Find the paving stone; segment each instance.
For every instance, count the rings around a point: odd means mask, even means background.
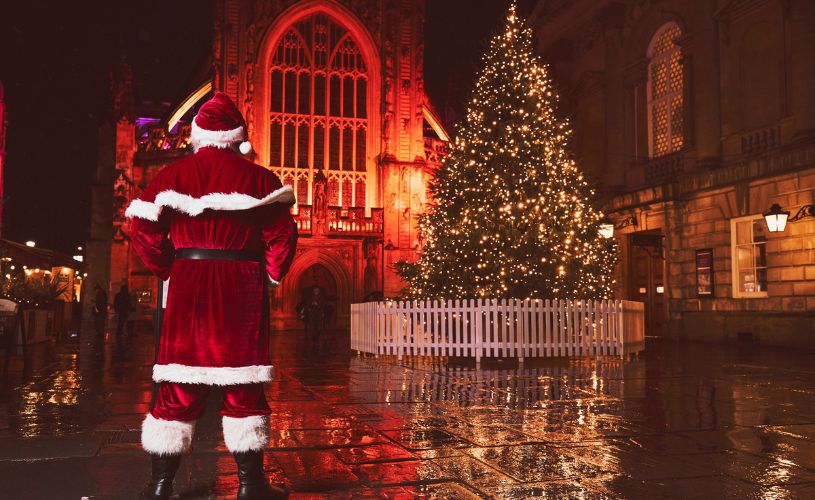
[[[447,477],[438,466],[428,460],[405,460],[407,461],[372,463],[360,465],[353,467],[354,472],[366,485],[384,485],[416,483],[438,480]]]
[[[352,447],[337,449],[335,454],[344,462],[350,464],[355,464],[383,462],[412,459],[416,456],[401,447],[393,444],[378,444],[369,446]]]
[[[522,368],[515,363],[485,360],[479,370],[470,361],[356,356],[341,342],[318,353],[303,348],[300,337],[277,333],[272,340],[277,379],[266,387],[273,421],[264,471],[272,481],[290,486],[296,498],[815,498],[815,356],[802,352],[777,352],[756,347],[737,351],[719,346],[652,342],[638,359],[625,362],[618,359],[529,360]],[[149,462],[138,442],[141,422],[152,396],[151,369],[153,337],[149,334],[135,337],[129,359],[117,358],[107,345],[105,363],[87,376],[78,372],[70,348],[60,346],[25,374],[14,362],[5,392],[0,392],[0,455],[30,456],[49,460],[0,461],[2,498],[134,498],[149,474]],[[192,455],[185,457],[175,485],[182,498],[234,498],[236,466],[223,441],[216,390],[197,426]],[[97,448],[68,446],[70,440],[90,436]],[[49,478],[26,485],[20,478]]]
[[[739,452],[727,453],[728,458],[723,466],[723,473],[747,482],[764,486],[789,485],[815,482],[815,473],[797,466],[793,462],[783,459],[771,460]]]
[[[465,484],[471,485],[479,490],[484,491],[497,487],[516,483],[516,481],[497,470],[469,456],[434,459],[431,461],[444,472],[445,475],[456,479]]]
[[[410,450],[417,450],[430,449],[440,447],[464,447],[472,444],[450,433],[440,429],[430,428],[432,429],[409,430],[411,429],[399,430],[382,431],[383,434],[389,437],[399,444]]]
[[[593,490],[588,486],[569,481],[550,481],[544,483],[507,486],[491,489],[490,494],[495,498],[520,500],[539,497],[563,499],[588,500],[605,499],[610,497],[607,495]]]
[[[562,449],[555,449],[541,444],[523,445],[468,449],[467,453],[481,461],[510,476],[519,482],[535,482],[574,479],[599,476],[604,471],[601,467],[577,458],[573,455],[565,453]]]
[[[283,471],[295,489],[299,491],[322,491],[334,489],[338,487],[350,487],[359,483],[359,479],[348,466],[344,463],[333,453],[328,451],[306,450],[290,451],[273,452],[269,454]]]
[[[0,439],[0,461],[23,461],[80,457],[92,457],[97,453],[102,444],[102,440],[97,435],[86,434],[62,437],[10,438]]]

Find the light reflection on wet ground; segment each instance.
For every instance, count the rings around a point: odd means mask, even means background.
[[[297,493],[292,498],[530,498],[815,498],[815,355],[756,347],[689,345],[653,341],[639,359],[528,360],[522,368],[512,361],[485,361],[478,370],[472,362],[362,357],[349,352],[342,340],[309,348],[297,334],[278,334],[272,339],[278,378],[266,388],[273,410],[267,469],[270,479],[285,483]],[[0,395],[0,484],[10,485],[9,498],[134,498],[148,474],[148,462],[138,446],[138,428],[151,399],[152,338],[146,331],[124,347],[108,342],[98,370],[82,371],[71,348],[39,349],[27,374],[13,364]],[[176,485],[184,498],[231,498],[235,489],[234,464],[221,439],[215,400],[199,424],[193,454],[186,459]],[[24,477],[50,477],[52,481],[25,482]]]

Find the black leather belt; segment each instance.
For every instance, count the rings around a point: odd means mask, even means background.
[[[265,259],[261,252],[246,250],[212,249],[186,248],[181,248],[176,250],[175,258],[186,260],[217,260],[240,261],[248,261],[261,262]]]

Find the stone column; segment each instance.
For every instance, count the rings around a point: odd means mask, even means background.
[[[605,188],[611,192],[615,192],[621,189],[625,183],[625,160],[626,156],[624,131],[625,127],[625,92],[623,70],[623,62],[624,58],[621,31],[616,28],[610,28],[605,31],[605,64],[604,79],[605,95],[606,155]]]
[[[107,290],[110,279],[111,244],[113,228],[113,210],[113,184],[115,172],[115,129],[107,122],[100,127],[98,135],[98,153],[97,168],[92,187],[90,237],[85,246],[85,262],[88,275],[82,297],[82,324],[80,338],[80,369],[87,370],[94,368],[95,354],[104,347],[99,345],[94,326],[94,288],[97,283]]]
[[[686,44],[683,44],[683,51],[689,55],[690,71],[685,73],[691,78],[685,81],[690,91],[684,94],[693,98],[685,104],[692,113],[684,115],[694,120],[686,124],[692,132],[691,140],[697,151],[698,166],[703,168],[717,165],[721,155],[720,87],[719,78],[719,44],[718,23],[713,20],[716,2],[708,0],[694,5],[694,9],[691,9],[690,30]]]

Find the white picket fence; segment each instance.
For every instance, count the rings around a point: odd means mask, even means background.
[[[521,359],[532,357],[591,356],[623,356],[644,350],[644,303],[615,300],[577,300],[503,299],[499,300],[471,299],[440,301],[390,301],[353,304],[351,308],[351,348],[357,351],[380,355],[397,355],[400,359],[404,355],[472,357],[478,362],[483,357],[512,357]]]

